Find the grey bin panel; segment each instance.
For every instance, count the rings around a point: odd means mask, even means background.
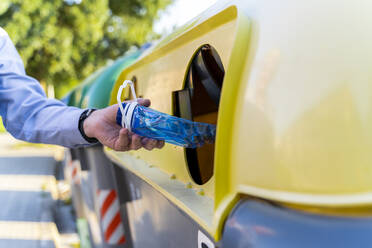
[[[224,248],[238,248],[271,247],[284,248],[331,247],[345,248],[362,247],[372,247],[372,218],[352,217],[332,217],[332,216],[309,214],[273,205],[263,202],[251,200],[242,200],[235,208],[228,218],[224,227],[221,245]]]
[[[83,171],[89,170],[89,161],[88,163],[87,158],[85,152],[85,148],[76,148],[74,149],[70,149],[70,152],[72,160],[78,159],[80,162],[82,172]]]
[[[85,218],[84,203],[83,193],[82,193],[80,185],[73,184],[71,189],[73,193],[72,196],[72,202],[74,207],[75,213],[77,218]]]
[[[191,218],[181,209],[176,206],[163,195],[146,182],[134,174],[120,166],[115,166],[115,172],[116,180],[118,184],[119,198],[121,202],[121,206],[125,209],[125,215],[131,230],[131,237],[134,248],[142,248],[146,247],[157,248],[171,248],[175,247],[180,248],[198,248],[198,231],[200,230],[206,234],[206,232]]]
[[[101,190],[110,189],[116,189],[118,196],[126,195],[124,189],[122,192],[118,189],[116,181],[115,172],[113,164],[106,156],[101,145],[97,145],[85,149],[86,160],[89,165],[89,167],[92,177],[91,183],[92,187],[92,193],[95,199],[95,209],[98,220],[99,218],[99,209],[96,192],[99,188]],[[133,247],[131,243],[130,231],[126,217],[127,219],[126,209],[121,206],[120,209],[120,214],[122,218],[126,240],[125,245],[110,245],[103,242],[99,247],[106,248],[114,248],[118,247],[129,248]],[[101,231],[101,239],[104,240],[102,229]],[[120,202],[120,196],[119,199]]]
[[[95,147],[84,148],[84,155],[89,166],[89,172],[91,176],[90,185],[96,203],[97,201],[95,193],[97,189],[117,189],[120,205],[120,211],[125,232],[126,240],[126,244],[122,246],[115,246],[102,243],[99,247],[107,247],[111,248],[118,247],[128,247],[141,248],[145,247],[160,248],[168,247],[187,248],[198,248],[198,230],[206,233],[196,222],[159,192],[150,185],[134,174],[120,166],[115,165],[106,156],[101,146],[93,146]],[[98,218],[99,214],[96,204],[95,210]]]
[[[102,146],[93,146],[95,147],[86,148],[85,150],[86,154],[86,158],[92,172],[94,182],[97,187],[95,190],[99,188],[100,189],[115,189],[114,174],[113,167],[111,162],[106,156],[103,151]]]
[[[91,172],[87,172],[85,177],[82,177],[81,180],[81,188],[82,196],[83,196],[86,207],[91,211],[94,211],[94,193],[92,189],[93,181]]]

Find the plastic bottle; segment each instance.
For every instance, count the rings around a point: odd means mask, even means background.
[[[216,126],[211,124],[196,122],[173,116],[142,106],[138,104],[133,84],[130,80],[127,80],[120,86],[117,97],[119,107],[116,120],[118,124],[141,136],[159,140],[164,140],[165,142],[180,146],[187,148],[194,148],[203,146],[206,143],[214,143],[216,132]],[[132,102],[121,103],[121,95],[122,91],[128,84],[131,86],[132,94],[136,100]]]

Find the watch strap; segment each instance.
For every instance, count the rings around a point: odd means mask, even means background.
[[[87,118],[97,109],[88,109],[84,111],[83,111],[79,119],[78,128],[81,134],[86,141],[90,143],[98,143],[99,141],[95,138],[89,137],[85,134],[84,129],[84,125],[83,125],[86,118]]]

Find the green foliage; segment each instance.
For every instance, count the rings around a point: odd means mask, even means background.
[[[2,0],[0,3],[0,15],[4,13],[8,8],[10,4],[10,0]]]
[[[43,82],[54,85],[58,96],[59,89],[65,88],[66,84],[70,85],[81,80],[103,65],[110,59],[115,59],[132,46],[138,46],[157,35],[152,32],[153,21],[158,17],[160,11],[174,0],[39,0],[1,0],[0,7],[0,24],[9,34],[16,46],[25,64],[28,74]]]

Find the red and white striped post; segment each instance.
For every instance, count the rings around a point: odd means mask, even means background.
[[[117,245],[124,244],[126,239],[125,237],[124,230],[122,223],[122,220],[120,214],[120,209],[119,200],[116,191],[112,189],[108,189],[106,190],[97,190],[97,195],[99,207],[100,219],[101,226],[103,233],[105,242],[111,245]]]

